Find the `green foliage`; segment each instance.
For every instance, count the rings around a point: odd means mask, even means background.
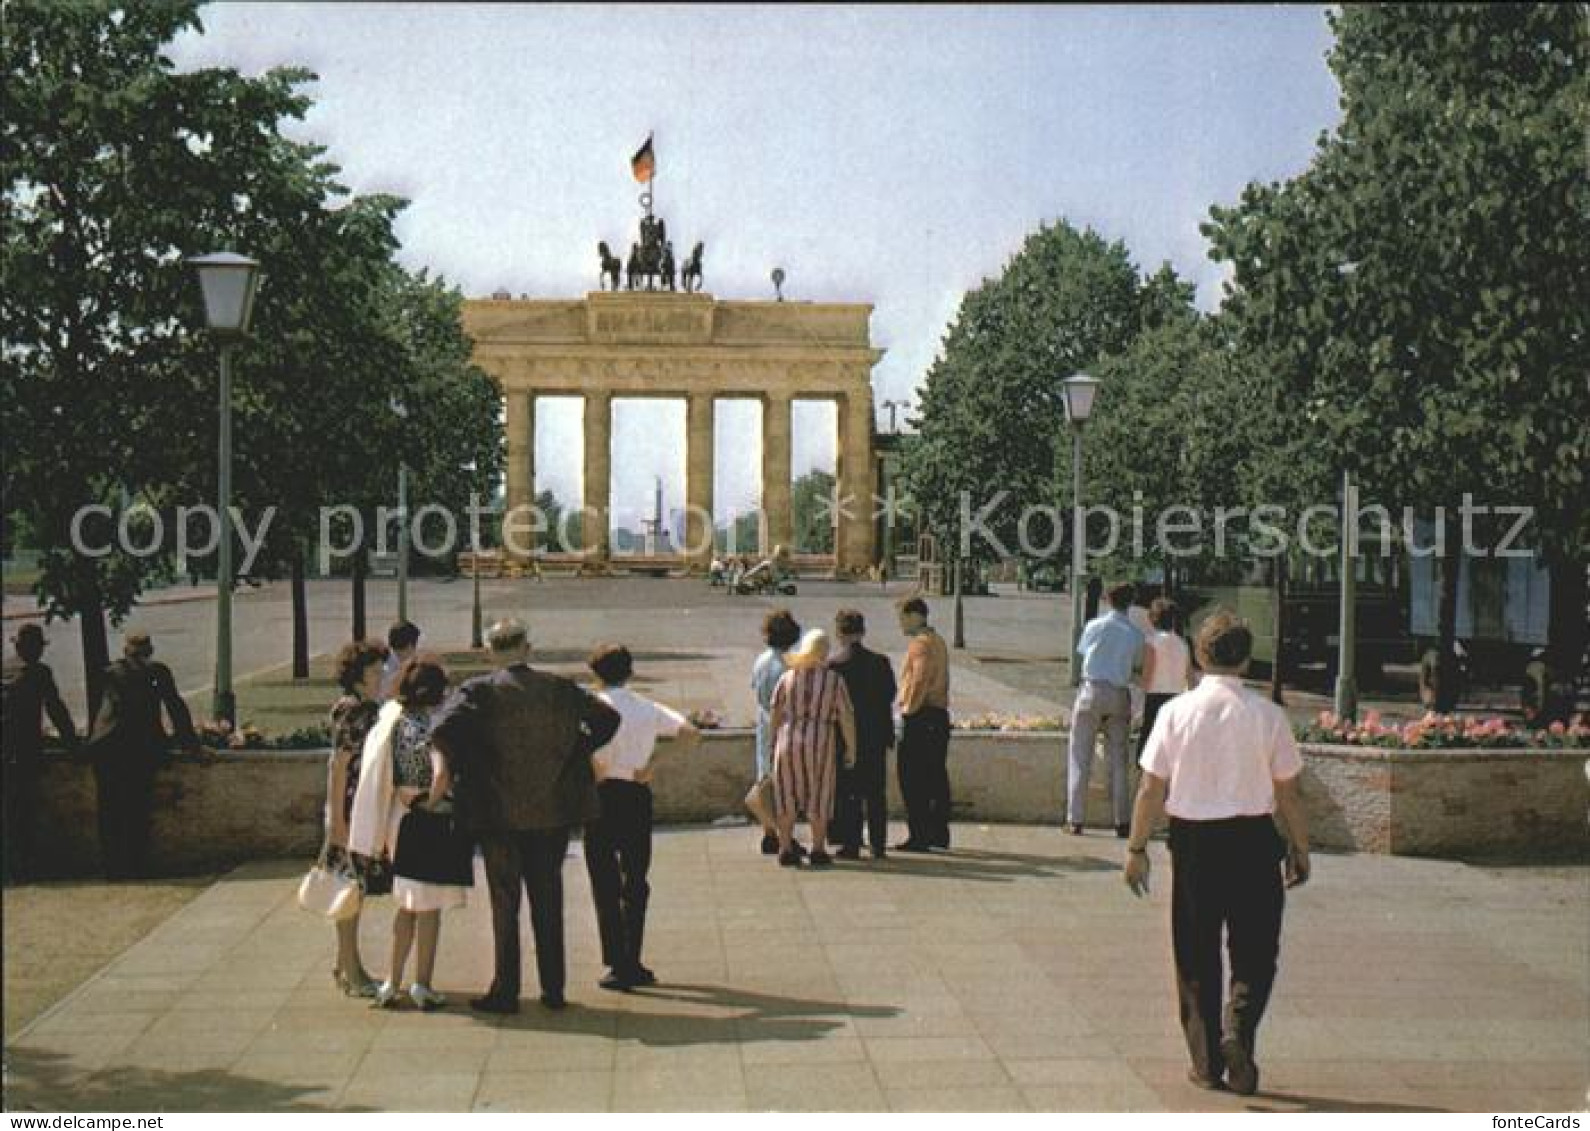
[[[1228,307],[1247,347],[1267,349],[1302,410],[1295,417],[1339,464],[1354,469],[1370,495],[1397,504],[1454,507],[1466,491],[1480,500],[1534,505],[1545,551],[1583,559],[1590,532],[1587,348],[1590,289],[1590,189],[1584,174],[1584,124],[1590,111],[1590,28],[1581,5],[1351,5],[1331,15],[1337,41],[1329,61],[1342,86],[1343,121],[1323,138],[1308,170],[1285,184],[1250,185],[1236,206],[1213,209],[1206,229],[1217,257],[1235,267],[1235,290]]]
[[[91,687],[104,644],[89,637],[103,610],[120,621],[146,585],[170,573],[169,557],[79,556],[70,543],[72,516],[86,504],[170,506],[214,501],[216,486],[216,359],[187,257],[226,248],[260,259],[264,276],[249,339],[236,350],[233,397],[233,503],[255,519],[267,505],[277,510],[258,571],[270,575],[303,558],[324,505],[350,504],[363,511],[371,534],[374,506],[392,503],[399,457],[414,469],[416,503],[437,502],[463,515],[471,489],[486,500],[502,466],[496,386],[470,363],[456,289],[396,265],[393,221],[405,202],[390,196],[350,197],[321,147],[284,138],[281,125],[306,114],[308,71],[283,67],[251,79],[223,67],[178,74],[160,51],[178,32],[200,28],[197,3],[21,0],[7,6],[4,42],[7,112],[0,126],[6,288],[0,302],[5,358],[0,395],[4,437],[4,510],[24,517],[41,553],[37,591],[51,616],[82,615]],[[411,410],[401,430],[389,406],[399,396]]]
[[[284,68],[253,79],[220,68],[178,75],[158,52],[177,32],[199,26],[196,2],[159,2],[120,8],[104,2],[65,4],[26,0],[7,6],[3,49],[8,107],[0,126],[0,156],[4,165],[4,294],[0,307],[5,356],[0,398],[4,437],[4,506],[27,515],[42,552],[38,592],[51,616],[107,608],[115,618],[126,614],[143,584],[164,565],[116,554],[93,560],[70,550],[70,517],[85,503],[120,504],[123,494],[159,500],[194,467],[196,454],[183,433],[196,404],[213,403],[214,359],[197,364],[189,328],[200,320],[195,283],[183,257],[232,243],[261,199],[286,191],[309,174],[276,131],[281,120],[302,117],[309,102],[298,90],[309,74]]]
[[[794,479],[791,490],[791,509],[795,552],[832,554],[835,546],[834,536],[836,479],[834,475],[822,469],[814,469]]]
[[[1062,380],[1126,348],[1146,324],[1157,325],[1175,316],[1177,302],[1190,300],[1190,290],[1165,269],[1144,285],[1124,245],[1061,221],[1034,231],[997,279],[988,280],[967,294],[924,383],[916,425],[920,438],[905,451],[902,473],[927,525],[945,535],[958,530],[960,493],[969,491],[974,511],[1003,489],[1012,497],[987,526],[1011,546],[1021,505],[1052,503],[1057,457],[1070,449],[1056,444],[1065,433]],[[979,541],[972,548],[979,557],[989,557],[991,549]]]

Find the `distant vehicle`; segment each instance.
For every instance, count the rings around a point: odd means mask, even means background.
[[[1518,687],[1526,711],[1539,696],[1540,656],[1550,637],[1550,572],[1536,555],[1518,559],[1468,554],[1460,560],[1455,635],[1463,683]],[[1399,544],[1383,555],[1366,536],[1357,566],[1356,675],[1368,687],[1381,680],[1385,664],[1419,664],[1427,668],[1439,641],[1439,564],[1433,556],[1412,556]],[[1334,679],[1338,660],[1340,605],[1339,558],[1291,556],[1283,606],[1285,636],[1282,678],[1293,678],[1308,665],[1323,664],[1328,679]],[[1265,668],[1274,660],[1273,562],[1250,562],[1239,576],[1192,580],[1177,592],[1193,630],[1215,606],[1227,606],[1248,620],[1255,634],[1254,661]],[[1428,544],[1430,532],[1415,530],[1421,546]]]
[[[1026,569],[1025,588],[1034,592],[1059,593],[1067,591],[1067,573],[1065,569],[1052,563],[1041,562]]]

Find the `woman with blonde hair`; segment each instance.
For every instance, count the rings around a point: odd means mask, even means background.
[[[787,655],[789,669],[780,679],[771,701],[770,729],[774,737],[774,802],[780,846],[779,863],[784,866],[798,866],[801,856],[794,844],[794,823],[803,812],[811,827],[814,842],[809,862],[816,867],[833,863],[825,849],[828,823],[834,809],[839,752],[835,740],[842,740],[847,767],[853,762],[857,748],[853,707],[843,677],[826,665],[830,649],[828,635],[814,628],[803,636],[798,647]]]

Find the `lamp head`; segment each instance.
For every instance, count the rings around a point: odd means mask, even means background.
[[[1068,378],[1063,383],[1065,408],[1067,420],[1075,427],[1081,427],[1087,420],[1091,413],[1099,382],[1084,372],[1080,372]]]
[[[220,334],[240,336],[247,333],[254,303],[262,278],[257,260],[230,252],[220,252],[188,259],[198,276],[205,308],[206,322],[211,331]]]

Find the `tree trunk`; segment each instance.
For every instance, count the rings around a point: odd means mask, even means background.
[[[352,593],[351,597],[352,613],[351,639],[357,641],[365,639],[367,631],[366,596],[366,572],[367,560],[365,552],[362,547],[353,555],[350,572]]]
[[[107,629],[102,604],[97,594],[85,603],[78,613],[85,675],[85,682],[88,713],[84,728],[85,735],[91,733],[94,721],[97,716],[103,693],[104,673],[110,662]]]
[[[292,638],[292,666],[294,679],[307,679],[309,675],[309,657],[307,611],[307,598],[303,547],[295,545],[291,552]]]
[[[1286,574],[1286,560],[1284,555],[1277,555],[1272,572],[1272,598],[1273,620],[1271,676],[1270,697],[1275,704],[1284,705],[1283,680],[1283,663],[1285,643],[1284,619]]]
[[[1575,685],[1583,667],[1590,623],[1587,619],[1587,603],[1590,599],[1590,579],[1585,561],[1563,556],[1549,561],[1550,579],[1549,621],[1547,653],[1547,688],[1541,725],[1569,721],[1575,705]]]
[[[1462,558],[1461,539],[1448,536],[1445,540],[1442,550],[1438,612],[1438,652],[1434,706],[1437,713],[1448,714],[1457,709],[1460,691],[1456,649],[1456,632],[1458,589]]]

